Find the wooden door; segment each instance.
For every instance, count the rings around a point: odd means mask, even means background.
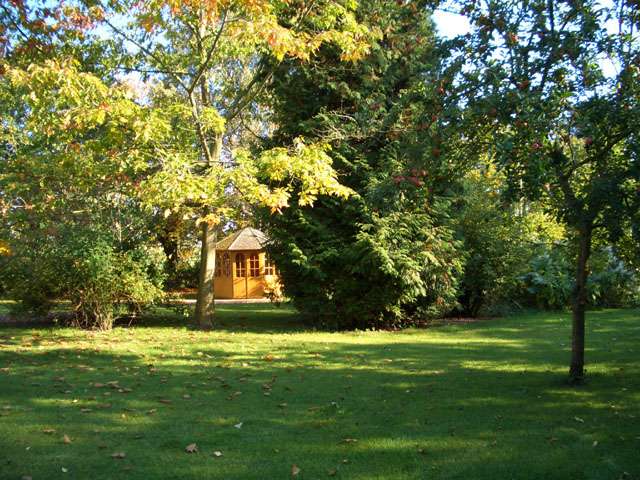
[[[247,269],[246,258],[243,253],[237,253],[235,257],[234,267],[233,290],[233,298],[247,298],[248,293],[247,278]]]

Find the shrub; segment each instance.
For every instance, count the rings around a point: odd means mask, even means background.
[[[284,292],[284,288],[282,284],[279,279],[275,278],[266,278],[265,282],[264,293],[267,298],[273,303],[277,306],[280,306],[285,299]]]
[[[199,265],[200,257],[199,252],[195,249],[188,251],[176,262],[167,262],[167,274],[166,285],[168,289],[197,288],[198,282]]]
[[[590,263],[592,273],[589,278],[588,285],[591,303],[598,306],[609,307],[617,307],[634,305],[638,303],[640,288],[640,278],[637,273],[625,264],[621,259],[617,257],[612,247],[604,247],[593,254]]]
[[[307,322],[315,326],[330,329],[352,329],[400,327],[428,317],[439,316],[450,310],[456,303],[458,280],[461,269],[461,255],[451,229],[438,223],[435,217],[425,213],[405,212],[394,212],[384,216],[372,215],[368,223],[355,225],[352,218],[340,217],[340,210],[321,206],[305,211],[304,221],[294,218],[289,226],[274,231],[271,237],[274,241],[270,248],[284,282],[286,292]],[[283,222],[289,218],[286,212],[278,221]]]
[[[533,269],[529,267],[535,256],[547,245],[563,238],[563,228],[542,212],[538,204],[510,204],[505,202],[501,194],[505,187],[504,177],[496,171],[491,163],[487,162],[483,167],[470,170],[462,181],[462,191],[455,203],[456,208],[454,215],[457,233],[464,243],[464,251],[467,257],[462,282],[460,302],[463,314],[472,315],[502,313],[518,307],[523,303],[546,303],[542,298],[545,294],[539,291],[546,280],[537,276],[542,265],[533,265]],[[522,288],[522,282],[526,283],[526,289]]]
[[[571,255],[565,245],[558,244],[551,248],[547,248],[531,260],[528,272],[520,277],[523,283],[524,291],[521,297],[524,303],[540,308],[551,309],[561,309],[570,305],[571,295],[574,287],[573,274],[574,264],[571,260]],[[589,301],[592,306],[607,307],[620,307],[636,305],[639,299],[640,285],[640,278],[636,272],[625,264],[615,253],[612,247],[608,246],[596,250],[592,253],[589,263],[590,274],[588,282]]]
[[[567,250],[565,246],[558,244],[554,248],[546,249],[540,254],[535,256],[530,262],[529,271],[520,277],[524,287],[523,298],[523,303],[546,309],[560,309],[565,307],[569,304],[573,287],[573,277],[571,273],[571,265],[567,258]]]
[[[50,308],[52,299],[60,298],[70,300],[75,313],[75,324],[82,327],[106,330],[112,327],[114,319],[120,316],[139,312],[162,295],[163,269],[164,256],[160,249],[144,245],[125,251],[118,250],[114,241],[109,236],[85,229],[63,228],[55,238],[49,238],[44,247],[38,247],[44,242],[37,242],[21,247],[12,262],[12,276],[16,281],[11,291],[23,311],[42,314]]]

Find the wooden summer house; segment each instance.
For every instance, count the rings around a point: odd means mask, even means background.
[[[263,298],[265,294],[265,287],[267,282],[277,280],[277,273],[274,265],[267,256],[264,247],[267,241],[265,234],[256,229],[248,227],[238,231],[220,241],[216,245],[216,263],[214,287],[215,298],[222,299],[248,299]]]

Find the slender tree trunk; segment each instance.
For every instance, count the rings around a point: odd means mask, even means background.
[[[215,295],[214,291],[216,250],[215,245],[215,226],[206,221],[202,222],[200,263],[197,300],[195,312],[195,320],[201,328],[208,329],[213,328],[215,307]],[[203,74],[194,78],[189,94],[196,131],[201,144],[203,159],[205,168],[210,167],[221,160],[223,136],[223,132],[207,132],[203,125],[200,114],[203,107],[209,107],[211,104],[208,87],[208,80],[203,69]],[[197,30],[197,50],[201,67],[206,68],[207,61],[207,55],[203,47],[203,40],[209,33],[209,23],[201,6],[199,14],[199,26]],[[200,105],[199,107],[194,92],[198,86],[200,90]],[[211,213],[209,209],[205,208],[205,212]]]
[[[195,321],[201,328],[208,329],[212,328],[214,323],[215,299],[214,293],[216,245],[215,227],[207,222],[202,222],[201,238],[200,265],[199,271],[197,301],[195,312]],[[222,134],[216,134],[211,151],[212,156],[207,163],[221,160],[222,144]]]
[[[195,311],[195,317],[196,321],[201,328],[208,329],[213,327],[215,305],[214,288],[215,260],[216,253],[215,246],[216,243],[215,228],[206,222],[202,222],[201,227],[201,252],[198,287],[197,301]]]
[[[572,352],[569,379],[571,383],[582,383],[584,376],[585,323],[585,316],[587,301],[587,288],[588,270],[587,265],[591,251],[592,235],[592,226],[580,227],[578,241],[579,247],[575,277],[575,288],[573,296],[572,315]]]

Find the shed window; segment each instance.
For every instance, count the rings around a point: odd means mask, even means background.
[[[272,260],[269,255],[266,255],[265,260],[265,275],[276,275],[275,266]]]
[[[231,275],[231,268],[230,257],[228,252],[225,252],[222,257],[222,271],[224,276],[226,277],[230,277]]]
[[[221,277],[222,275],[222,257],[220,254],[216,254],[215,265],[215,277]]]
[[[236,277],[246,277],[247,275],[246,265],[245,258],[244,254],[240,253],[239,252],[236,256],[235,260],[236,266]]]
[[[252,277],[256,277],[260,276],[260,272],[259,255],[256,253],[254,253],[249,256],[249,276]]]

